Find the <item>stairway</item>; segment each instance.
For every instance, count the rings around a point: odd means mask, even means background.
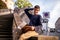
[[[12,38],[12,31],[13,19],[13,14],[8,14],[6,15],[0,15],[0,40],[12,40],[13,36]]]

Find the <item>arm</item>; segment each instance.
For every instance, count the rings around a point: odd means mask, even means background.
[[[39,15],[40,21],[40,26],[42,26],[42,19],[41,15]]]
[[[26,9],[24,10],[26,14],[29,18],[33,15],[28,12],[31,10],[33,10],[33,8],[28,8],[30,9]]]

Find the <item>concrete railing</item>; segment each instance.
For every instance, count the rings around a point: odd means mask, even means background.
[[[21,35],[18,35],[21,33],[20,28],[24,27],[27,23],[26,22],[27,20],[25,19],[28,19],[26,15],[23,11],[25,10],[23,9],[19,9],[19,13],[15,12],[13,12],[14,19],[13,20],[13,31],[12,29],[13,35],[13,40],[17,40],[19,38],[17,37]],[[11,14],[13,10],[9,9],[0,9],[0,15],[4,15]],[[24,25],[23,26],[23,24],[24,24]]]
[[[12,15],[14,16],[13,23],[13,40],[18,40],[19,37],[21,32],[21,28],[23,28],[27,23],[26,22],[21,19],[23,18],[20,18],[19,14],[15,13]]]

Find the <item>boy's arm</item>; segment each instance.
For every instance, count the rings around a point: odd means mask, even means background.
[[[40,14],[40,26],[42,26],[42,18]]]
[[[28,12],[31,10],[33,10],[33,8],[29,8],[24,10],[26,14],[29,18],[33,15]]]

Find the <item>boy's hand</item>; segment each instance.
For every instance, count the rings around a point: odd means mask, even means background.
[[[36,27],[32,26],[32,30],[36,29],[34,28]]]

